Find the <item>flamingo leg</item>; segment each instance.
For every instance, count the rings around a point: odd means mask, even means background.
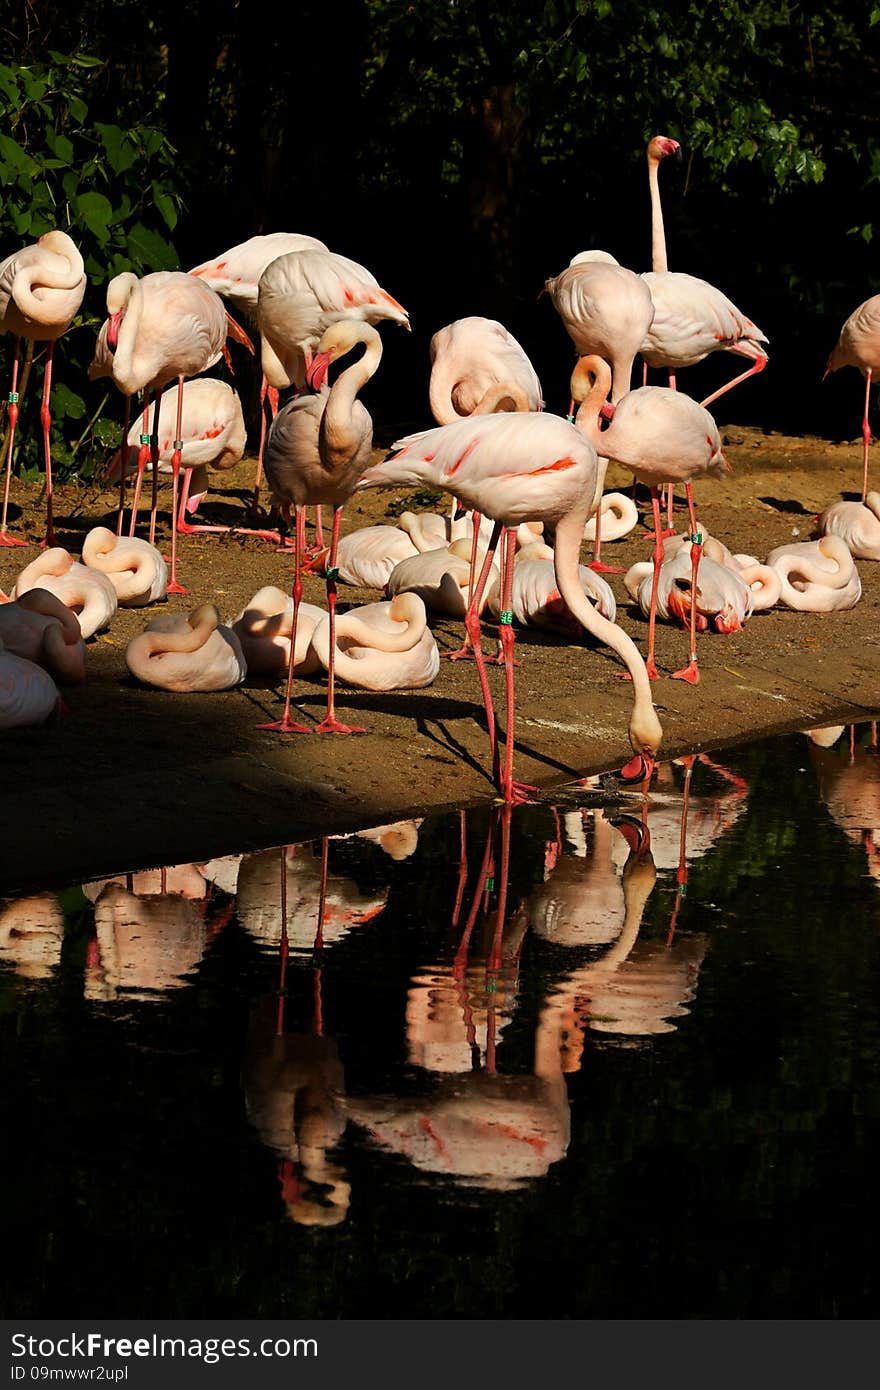
[[[702,535],[697,529],[693,500],[691,482],[686,482],[686,489],[691,528],[691,555],[692,567],[690,621],[689,627],[690,636],[689,662],[687,667],[673,673],[673,678],[684,680],[692,684],[699,684],[699,674],[696,653],[696,627],[697,581],[699,564],[702,551]]]
[[[687,827],[691,781],[695,756],[690,755],[682,759],[685,769],[685,774],[680,832],[680,845],[679,862],[676,874],[677,889],[673,911],[670,921],[666,942],[667,948],[672,945],[681,904],[687,890],[688,874],[686,851],[687,839]]]
[[[44,376],[43,394],[40,414],[43,433],[46,501],[46,534],[40,546],[53,546],[57,544],[53,524],[53,487],[51,461],[51,447],[50,440],[51,418],[50,406],[54,342],[49,342],[47,349]]]
[[[868,468],[868,454],[871,437],[869,422],[869,396],[872,378],[872,370],[869,366],[867,370],[864,411],[862,427],[863,443],[863,487],[861,499],[863,506],[866,500],[867,492]]]
[[[519,804],[528,800],[528,794],[537,789],[526,784],[514,782],[512,774],[514,747],[514,713],[515,709],[514,674],[515,663],[513,657],[515,638],[512,625],[513,617],[509,607],[511,600],[515,554],[516,528],[506,528],[506,543],[501,592],[501,609],[499,633],[505,669],[505,693],[506,701],[504,769],[499,782],[499,789],[506,803]],[[498,753],[496,744],[496,764],[498,761]]]
[[[293,613],[284,710],[281,720],[258,725],[258,728],[281,733],[311,733],[310,727],[291,720],[290,715],[292,690],[295,662],[296,639],[298,614],[302,596],[302,558],[305,547],[305,509],[298,505],[295,510],[295,559],[292,591],[293,605]]]
[[[481,522],[481,513],[474,511],[472,515],[473,530],[468,585],[469,598],[473,593]],[[471,659],[476,656],[471,649],[471,637],[466,633],[462,647],[452,652],[442,654],[450,660]]]
[[[489,687],[485,659],[481,649],[479,612],[483,594],[492,566],[502,528],[502,522],[496,522],[490,539],[490,543],[465,615],[465,629],[470,639],[485,707],[487,720],[487,725],[494,772],[496,768],[497,752],[496,720]]]
[[[599,465],[601,471],[597,484],[598,503],[594,516],[596,526],[593,558],[589,565],[590,570],[600,573],[624,573],[623,567],[609,565],[601,561],[602,498],[608,460],[600,458]]]
[[[656,486],[651,486],[651,498],[655,529],[655,545],[653,555],[653,575],[649,615],[648,648],[646,667],[649,679],[658,679],[658,674],[654,657],[654,647],[657,597],[660,571],[664,556],[663,533],[659,491]]]
[[[119,502],[116,533],[117,537],[121,537],[123,525],[125,506],[126,472],[128,437],[131,407],[131,397],[126,395],[125,400],[122,434],[119,494]]]
[[[315,732],[321,734],[331,733],[348,734],[366,732],[363,727],[349,726],[337,720],[335,714],[335,706],[336,604],[337,600],[336,579],[338,573],[336,563],[342,507],[338,507],[334,510],[329,559],[326,574],[327,595],[329,615],[329,654],[328,677],[328,701],[326,718],[316,727]]]
[[[760,373],[767,366],[768,358],[762,355],[756,359],[750,368],[725,384],[700,403],[704,408],[735,386],[752,376]]]
[[[183,446],[182,435],[183,393],[184,377],[179,375],[178,382],[176,433],[173,443],[172,466],[172,532],[171,573],[167,588],[168,593],[188,594],[187,590],[178,583],[176,570],[178,529],[177,522],[179,476]],[[158,396],[154,422],[154,435],[158,430]],[[158,479],[158,456],[154,460],[154,478]]]
[[[158,506],[158,473],[159,451],[159,427],[161,396],[161,392],[156,390],[153,406],[153,425],[149,443],[152,474],[152,484],[151,513],[149,539],[151,544],[155,543],[156,522]]]
[[[149,391],[145,389],[144,396],[142,422],[137,463],[137,474],[132,502],[132,510],[129,529],[129,537],[134,536],[144,471],[149,453]]]
[[[278,999],[276,1018],[276,1036],[281,1036],[284,1031],[284,1018],[287,993],[286,982],[289,952],[287,887],[287,847],[283,845],[280,849],[281,881],[280,886],[280,902],[281,924]]]
[[[457,927],[461,909],[468,870],[467,852],[466,812],[460,809],[459,816],[460,820],[459,829],[459,868],[456,895],[450,926],[453,931]]]
[[[7,529],[7,518],[11,483],[12,463],[15,435],[19,412],[19,403],[18,382],[20,355],[20,339],[16,339],[15,345],[11,386],[8,398],[8,442],[2,516],[0,520],[0,547],[25,546],[26,542],[10,535]]]
[[[253,497],[251,507],[252,513],[256,514],[258,510],[260,489],[262,479],[264,450],[267,432],[266,407],[266,399],[268,391],[268,383],[264,373],[261,379],[260,396],[260,417],[261,425],[257,467]]]

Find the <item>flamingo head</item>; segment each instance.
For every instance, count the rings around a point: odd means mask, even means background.
[[[611,823],[621,834],[628,846],[631,853],[641,856],[650,851],[651,843],[649,828],[638,817],[625,815],[618,818],[612,819]]]
[[[118,345],[119,332],[124,315],[124,308],[108,315],[106,341],[108,349],[114,353]]]
[[[657,760],[648,752],[637,752],[632,759],[621,768],[618,775],[625,783],[637,783],[648,782],[652,775]]]
[[[681,160],[682,156],[680,143],[670,137],[656,136],[649,143],[647,150],[648,159],[657,161],[668,156],[675,156],[677,160]]]
[[[610,402],[605,402],[600,406],[599,413],[601,419],[609,423],[613,419],[616,406]]]

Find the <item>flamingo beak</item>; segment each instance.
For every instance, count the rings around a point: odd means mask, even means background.
[[[640,857],[650,850],[651,841],[649,828],[642,821],[632,817],[622,817],[611,822],[625,840],[631,852]]]
[[[317,392],[327,383],[331,358],[330,353],[316,353],[307,370],[306,377],[307,383],[310,389]]]
[[[118,345],[118,339],[124,311],[121,310],[109,316],[107,321],[108,325],[106,339],[108,349],[114,353]]]

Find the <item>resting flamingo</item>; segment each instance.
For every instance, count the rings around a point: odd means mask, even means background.
[[[266,454],[266,474],[275,499],[289,515],[292,505],[295,512],[295,555],[293,593],[294,610],[284,711],[281,719],[259,727],[281,732],[310,732],[309,727],[291,720],[290,713],[298,612],[302,591],[302,566],[305,543],[305,506],[315,504],[331,504],[334,510],[329,560],[326,573],[329,620],[328,700],[326,717],[314,730],[319,733],[363,732],[336,719],[334,677],[336,586],[336,557],[342,508],[368,464],[372,442],[372,419],[356,395],[377,371],[383,350],[378,332],[368,323],[344,318],[327,329],[318,345],[318,352],[311,363],[310,378],[313,383],[325,382],[330,362],[350,352],[359,342],[366,347],[363,356],[344,370],[328,391],[325,384],[318,395],[300,395],[288,402],[275,419],[268,438]]]
[[[133,675],[149,686],[179,692],[201,692],[226,690],[240,683],[246,675],[246,664],[237,635],[231,628],[221,625],[218,611],[213,604],[207,603],[199,606],[191,615],[163,613],[150,620],[144,632],[129,641],[125,654],[126,664]]]
[[[77,561],[62,547],[52,547],[45,550],[19,573],[12,594],[14,600],[34,589],[48,590],[76,614],[84,640],[108,625],[119,607],[115,588],[109,577],[101,572]]]
[[[425,605],[417,595],[403,592],[392,599],[351,609],[336,620],[334,661],[337,673],[352,686],[375,691],[422,688],[434,682],[440,665],[436,640],[427,625]],[[329,616],[316,626],[312,639],[312,646],[325,670],[330,668]]]
[[[633,363],[654,318],[654,306],[650,291],[639,276],[620,265],[606,252],[590,251],[578,254],[561,274],[546,281],[545,286],[579,357],[595,354],[609,362],[612,376],[611,401],[615,405],[630,388]],[[601,510],[595,518],[595,550],[591,568],[601,571],[609,569],[601,560]],[[603,487],[608,460],[600,455],[600,491]],[[569,413],[575,414],[573,401]]]
[[[843,501],[833,504],[817,517],[817,529],[820,535],[836,534],[844,540],[854,558],[880,560],[880,493],[873,491],[867,493],[863,503]]]
[[[189,273],[197,277],[241,311],[253,326],[257,328],[257,305],[259,280],[272,261],[285,254],[306,249],[328,251],[327,246],[316,238],[304,234],[278,232],[255,236],[223,252],[218,256],[193,268]],[[258,508],[266,430],[265,402],[268,396],[271,419],[278,411],[278,391],[270,387],[263,373],[260,391],[261,429],[253,507]]]
[[[503,769],[498,755],[494,715],[484,662],[479,646],[479,606],[502,530],[512,531],[527,518],[555,524],[554,563],[560,596],[583,626],[620,655],[633,678],[635,701],[628,734],[635,754],[623,774],[649,774],[663,732],[653,706],[645,663],[628,635],[595,611],[583,592],[577,568],[584,523],[596,507],[598,480],[599,404],[606,398],[611,382],[610,369],[596,356],[584,362],[596,374],[592,391],[584,397],[579,415],[583,430],[552,414],[508,414],[474,417],[396,441],[394,455],[367,471],[358,486],[427,485],[443,488],[495,521],[492,538],[464,622],[472,642],[485,705],[496,780],[505,801],[522,801],[527,790],[513,780],[514,718],[514,639],[510,606],[515,551],[510,534],[503,568],[500,633],[506,678],[506,749]]]
[[[874,373],[880,369],[880,295],[874,295],[858,306],[844,323],[837,342],[828,359],[825,375],[846,366],[855,366],[865,378],[865,391],[862,427],[863,447],[863,484],[861,500],[864,504],[867,496],[868,466],[868,454],[871,437],[868,415],[870,391]]]
[[[19,412],[18,401],[20,339],[47,343],[41,412],[46,478],[46,533],[43,545],[56,545],[53,527],[52,500],[53,495],[50,438],[51,419],[50,404],[54,347],[80,308],[87,282],[82,257],[71,238],[61,230],[52,230],[39,238],[38,242],[10,255],[0,263],[0,332],[14,333],[16,340],[8,414],[8,444],[2,515],[0,519],[0,546],[25,545],[25,541],[9,536],[7,521],[14,439]]]
[[[226,336],[231,332],[247,343],[247,338],[229,318],[218,295],[195,278],[181,272],[160,271],[141,278],[125,271],[109,282],[106,299],[108,316],[100,330],[89,377],[110,376],[126,398],[126,416],[122,435],[127,435],[131,395],[144,390],[146,418],[150,392],[157,392],[150,443],[154,475],[151,531],[153,535],[157,505],[157,483],[160,389],[176,376],[178,385],[176,432],[171,460],[173,479],[171,572],[168,593],[186,593],[176,578],[178,482],[182,447],[183,378],[199,374],[215,364],[224,352]],[[146,429],[140,440],[146,444]]]
[[[50,674],[42,667],[5,649],[2,639],[0,639],[0,731],[43,723],[59,705],[59,692]]]
[[[16,600],[0,605],[0,640],[6,651],[42,666],[58,683],[81,683],[85,678],[85,648],[78,620],[73,612],[55,595],[44,589],[35,587]]]
[[[658,677],[654,657],[654,636],[659,575],[664,556],[663,533],[659,499],[659,484],[669,481],[685,481],[692,531],[691,559],[692,567],[689,664],[672,675],[696,685],[699,679],[695,645],[697,576],[702,544],[695,519],[691,479],[706,473],[723,477],[729,470],[715,422],[708,411],[684,394],[664,387],[642,387],[625,395],[617,406],[605,405],[601,413],[612,422],[601,436],[601,447],[651,489],[655,527],[654,576],[650,608],[647,668],[650,679]],[[588,401],[592,358],[579,361],[572,376],[571,389],[574,401]]]

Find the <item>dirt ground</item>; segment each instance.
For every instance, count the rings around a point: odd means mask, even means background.
[[[3,735],[7,808],[0,893],[128,869],[202,859],[364,826],[492,797],[483,713],[473,663],[444,661],[432,688],[383,695],[338,688],[339,718],[368,727],[359,737],[278,736],[255,726],[280,714],[283,685],[258,679],[225,693],[176,695],[140,687],[123,662],[126,643],[146,625],[146,610],[120,610],[108,632],[89,640],[87,683],[64,692],[70,711],[41,728]],[[699,645],[702,681],[696,688],[663,677],[654,685],[666,756],[729,744],[762,734],[868,717],[880,707],[880,565],[862,561],[863,599],[849,612],[815,616],[778,608],[753,617],[739,634],[707,636]],[[516,777],[541,787],[621,766],[630,756],[627,731],[631,693],[615,658],[603,649],[518,631]],[[858,497],[861,443],[835,444],[735,427],[723,435],[734,473],[724,483],[710,480],[696,488],[699,522],[734,549],[764,556],[774,545],[810,536],[814,513],[841,497]],[[191,595],[168,600],[176,611],[210,599],[230,621],[262,584],[290,584],[291,560],[266,541],[229,535],[185,537],[181,545],[180,574]],[[90,526],[115,523],[115,493],[84,485],[59,488],[55,505],[58,540],[76,554]],[[0,549],[0,586],[8,592],[44,532],[39,487],[14,481],[11,527],[30,541],[27,549]],[[255,463],[247,460],[231,472],[217,475],[200,513],[202,521],[243,524]],[[345,514],[343,531],[384,520],[398,492],[372,491],[354,497]],[[666,673],[686,663],[687,636],[681,628],[659,624],[657,664]],[[614,575],[619,620],[644,650],[647,623],[627,601],[621,576]],[[325,701],[324,684],[316,678],[296,683],[299,716],[320,719]],[[650,555],[639,529],[608,548],[608,559],[625,566]],[[462,624],[442,619],[431,621],[441,650],[460,645]],[[340,587],[340,607],[375,600],[376,592]],[[306,576],[304,598],[323,604],[324,581]],[[161,491],[161,535],[169,536],[170,483]],[[627,475],[611,468],[607,486],[626,486]],[[490,674],[501,699],[501,672]]]

